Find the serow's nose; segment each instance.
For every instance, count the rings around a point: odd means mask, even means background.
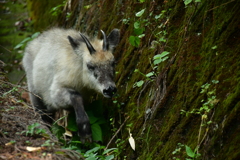
[[[108,98],[114,97],[112,96],[117,92],[117,88],[112,86],[108,86],[110,87],[103,89],[103,95]]]

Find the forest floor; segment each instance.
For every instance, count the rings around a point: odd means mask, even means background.
[[[57,139],[50,131],[46,124],[42,121],[40,116],[31,106],[26,100],[29,97],[26,91],[20,87],[12,84],[4,79],[5,78],[0,77],[0,141],[0,160],[33,160],[31,159],[38,160],[70,159],[75,159],[76,153],[70,150],[61,148],[61,144],[57,140]]]

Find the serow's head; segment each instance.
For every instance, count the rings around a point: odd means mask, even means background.
[[[79,45],[77,45],[75,40],[69,36],[68,38],[72,47],[78,48],[77,46],[79,46],[79,48],[74,50],[77,52],[81,52],[82,57],[83,61],[83,71],[85,74],[83,78],[85,79],[90,87],[103,94],[103,96],[109,98],[113,97],[117,90],[114,80],[115,70],[115,61],[114,57],[112,53],[114,49],[119,42],[120,36],[119,29],[115,29],[111,31],[111,32],[107,37],[104,32],[101,30],[103,36],[103,40],[94,40],[90,42],[88,38],[84,35],[80,33],[81,39],[81,41],[85,43],[85,50],[80,49],[82,47],[83,47],[82,43],[78,43]]]

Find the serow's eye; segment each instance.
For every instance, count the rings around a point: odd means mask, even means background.
[[[87,68],[91,71],[93,71],[95,68],[96,67],[90,64],[87,64]]]

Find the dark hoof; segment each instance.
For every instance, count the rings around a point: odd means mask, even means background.
[[[91,126],[89,122],[90,121],[85,121],[87,122],[84,122],[78,125],[78,134],[82,143],[89,142],[91,143],[92,141],[92,137]]]
[[[92,143],[92,137],[93,136],[89,135],[88,136],[84,138],[82,137],[80,137],[80,140],[83,144],[87,142],[88,143]]]

